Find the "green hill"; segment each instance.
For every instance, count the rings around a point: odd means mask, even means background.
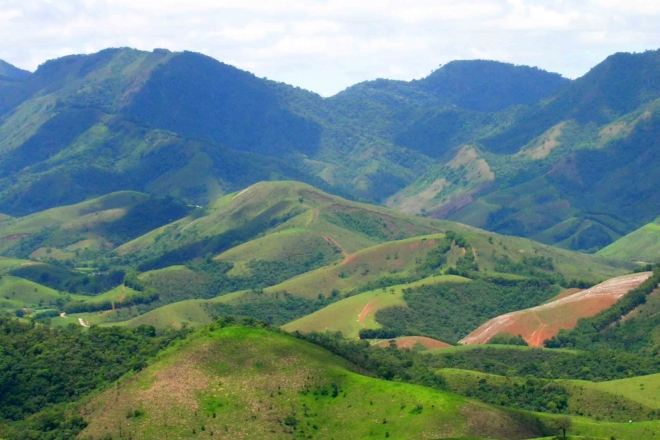
[[[285,324],[358,293],[411,283],[414,288],[420,280],[452,270],[473,278],[504,277],[500,284],[525,284],[528,277],[551,277],[552,282],[543,281],[545,295],[533,294],[523,302],[528,306],[538,305],[558,293],[555,283],[597,282],[628,272],[634,265],[555,248],[520,238],[500,236],[450,222],[408,216],[386,208],[348,201],[297,182],[263,182],[223,198],[183,219],[157,229],[117,248],[118,257],[110,263],[143,271],[138,277],[151,298],[136,306],[129,302],[111,311],[107,308],[79,316],[92,324],[105,324],[130,320],[130,325],[149,323],[160,328],[206,324],[216,317],[229,315],[252,316],[274,324]],[[216,303],[214,298],[221,299],[230,292],[243,292]],[[510,298],[506,310],[518,303]],[[99,302],[91,297],[88,303]]]
[[[20,69],[0,59],[0,81],[10,81],[14,82],[23,81],[27,80],[30,77],[31,73],[22,69]]]
[[[101,251],[109,249],[160,226],[186,215],[191,210],[187,206],[170,199],[157,199],[142,193],[127,191],[114,193],[74,205],[58,207],[23,217],[8,219],[0,223],[0,252],[6,255],[11,255],[38,260],[64,260],[75,259],[89,250],[88,256],[93,256]]]
[[[166,354],[139,374],[125,379],[116,388],[91,399],[84,407],[89,426],[80,434],[98,437],[107,433],[115,437],[120,431],[136,439],[170,436],[226,436],[234,438],[284,438],[292,435],[317,438],[406,438],[483,436],[489,437],[530,438],[542,433],[533,418],[486,406],[428,388],[374,379],[360,375],[345,361],[308,343],[265,330],[232,327],[202,333],[177,349]]]
[[[606,257],[615,258],[630,261],[656,262],[660,261],[660,218],[619,239],[610,245],[600,250],[597,254]]]
[[[290,332],[298,331],[303,332],[323,332],[327,331],[334,332],[340,331],[346,338],[358,338],[361,329],[377,329],[383,327],[375,319],[376,313],[380,310],[395,306],[405,306],[406,304],[403,298],[403,290],[421,285],[450,282],[469,282],[469,279],[451,275],[442,275],[427,278],[411,283],[399,285],[362,293],[342,300],[304,317],[283,326],[283,330]]]

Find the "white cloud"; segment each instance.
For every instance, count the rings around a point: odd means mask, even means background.
[[[335,93],[356,82],[379,77],[410,79],[426,75],[439,65],[455,59],[487,58],[537,66],[573,77],[580,75],[610,54],[619,51],[638,51],[660,47],[660,1],[654,0],[451,0],[142,0],[0,0],[0,58],[24,68],[33,69],[45,60],[71,53],[90,53],[109,46],[130,46],[148,50],[158,47],[198,51],[263,76],[311,89],[326,95]]]

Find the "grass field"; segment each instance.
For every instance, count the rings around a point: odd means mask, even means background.
[[[125,213],[123,209],[140,201],[146,200],[149,196],[142,193],[131,191],[114,193],[73,205],[54,208],[24,217],[11,220],[0,225],[0,238],[20,234],[31,234],[39,231],[46,227],[61,227],[65,229],[88,229],[95,224],[113,220]]]
[[[269,261],[283,261],[301,264],[319,260],[323,265],[343,259],[342,249],[327,236],[301,228],[292,228],[264,236],[235,247],[219,255],[216,259],[233,263],[234,267],[228,275],[245,275],[251,273],[248,264],[252,261],[258,260]]]
[[[27,260],[8,258],[0,256],[0,275],[7,273],[15,269],[17,269],[24,265],[34,264]]]
[[[57,300],[62,297],[57,291],[21,278],[6,276],[0,277],[0,309],[10,310],[27,308],[32,310],[42,308],[48,308],[54,306]]]
[[[660,261],[660,218],[654,222],[650,223],[631,233],[621,238],[615,242],[597,252],[597,255],[629,261],[655,262]]]
[[[489,398],[497,400],[502,395],[514,388],[522,389],[535,387],[552,390],[562,389],[564,393],[556,393],[566,397],[566,406],[564,410],[566,414],[584,416],[593,420],[608,422],[648,421],[656,417],[655,412],[656,406],[649,405],[620,392],[614,392],[609,388],[602,385],[609,383],[597,383],[585,381],[555,380],[541,380],[536,384],[528,382],[525,377],[507,377],[479,372],[456,369],[443,369],[436,372],[444,379],[449,391],[462,395],[470,395],[479,398]],[[520,396],[521,401],[511,403],[524,404],[531,404],[524,396]],[[553,396],[549,394],[545,397],[545,404],[552,400]]]
[[[282,327],[285,331],[291,332],[295,331],[306,332],[316,331],[321,332],[326,331],[341,331],[346,338],[357,338],[360,330],[364,328],[375,329],[383,327],[375,319],[376,311],[395,306],[405,306],[406,304],[403,298],[403,289],[424,285],[451,282],[468,282],[468,279],[456,276],[447,275],[443,276],[435,276],[412,283],[392,286],[384,289],[380,289],[359,294],[342,300],[312,314],[297,320]]]
[[[593,384],[596,388],[614,394],[619,395],[653,408],[660,409],[660,374],[644,376]]]
[[[467,437],[510,438],[535,438],[545,434],[535,416],[492,407],[429,388],[369,378],[355,373],[347,362],[315,346],[288,336],[263,330],[235,327],[212,331],[205,330],[191,341],[167,352],[145,370],[122,381],[114,387],[86,403],[83,410],[90,424],[81,435],[96,438],[107,433],[116,438],[120,433],[133,439],[206,437],[239,439],[276,438],[384,438],[407,439]]]

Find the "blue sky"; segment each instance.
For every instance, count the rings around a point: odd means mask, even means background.
[[[109,47],[128,46],[148,50],[159,48],[200,52],[258,75],[304,88],[329,96],[357,82],[376,78],[409,79],[424,77],[440,65],[456,59],[489,59],[535,66],[573,78],[580,76],[612,53],[623,51],[634,52],[660,48],[660,1],[656,0],[329,0],[185,0],[0,0],[0,59],[31,71],[46,60],[73,53],[91,53]]]

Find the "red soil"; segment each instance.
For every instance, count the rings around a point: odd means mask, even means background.
[[[365,306],[358,317],[358,320],[361,326],[364,327],[364,322],[365,320],[369,315],[373,309],[374,304],[376,300],[376,298],[374,298],[368,302]]]
[[[24,238],[29,236],[29,234],[17,234],[8,236],[2,237],[0,237],[0,240],[8,240],[19,239]]]
[[[415,344],[419,343],[424,346],[427,350],[444,348],[451,347],[451,345],[441,341],[434,339],[426,337],[416,336],[406,336],[395,339],[397,348],[401,349],[408,348],[413,348]],[[382,341],[377,345],[384,348],[389,347],[390,343],[388,339],[387,341]]]
[[[612,279],[586,290],[564,295],[559,295],[557,299],[537,307],[507,314],[492,319],[481,326],[461,341],[463,345],[485,344],[494,336],[499,333],[508,333],[514,335],[520,335],[527,341],[530,346],[542,346],[544,341],[554,336],[562,329],[573,329],[580,318],[591,317],[615,304],[618,300],[630,291],[634,289],[650,277],[651,273],[640,273]]]

